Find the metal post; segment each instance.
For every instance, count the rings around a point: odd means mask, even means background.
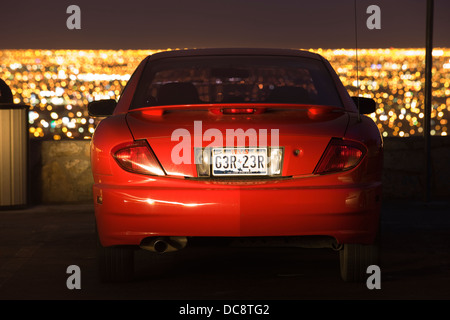
[[[433,32],[433,22],[434,0],[427,0],[426,34],[426,47],[425,70],[425,90],[424,113],[424,132],[425,158],[426,182],[425,199],[428,203],[431,199],[431,177],[432,173],[431,166],[431,143],[430,134],[432,102],[432,61],[433,39],[432,40]]]

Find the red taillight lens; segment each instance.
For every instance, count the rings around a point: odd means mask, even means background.
[[[343,171],[351,169],[357,166],[363,157],[365,153],[365,148],[361,145],[355,142],[341,140],[339,139],[333,139],[328,146],[317,167],[315,171],[316,174],[322,174]]]
[[[134,173],[150,175],[157,175],[161,176],[165,174],[162,168],[153,152],[145,141],[139,140],[130,145],[124,146],[119,147],[118,150],[113,153],[114,158],[120,166],[122,168],[127,171]]]

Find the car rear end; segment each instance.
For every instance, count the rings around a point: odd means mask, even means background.
[[[123,104],[117,107],[114,115],[103,120],[97,128],[92,141],[92,166],[95,180],[94,191],[96,219],[100,242],[103,247],[138,246],[155,251],[176,250],[185,246],[192,237],[280,238],[291,237],[312,237],[329,246],[339,248],[344,244],[372,245],[378,234],[381,187],[382,142],[377,128],[369,118],[358,115],[329,66],[317,55],[291,56],[254,53],[225,55],[217,53],[208,55],[166,56],[147,62],[136,86],[126,89],[134,93],[127,110],[123,110]]]
[[[380,156],[380,149],[370,148],[358,141],[322,136],[283,135],[279,137],[280,146],[247,147],[226,148],[204,145],[200,147],[201,161],[195,162],[195,149],[191,147],[190,163],[172,164],[171,151],[181,142],[169,140],[167,133],[162,133],[156,137],[140,137],[115,145],[105,146],[109,171],[98,177],[94,189],[96,204],[97,222],[100,226],[102,243],[107,246],[123,244],[138,245],[145,237],[168,236],[283,236],[316,235],[331,236],[339,243],[355,242],[370,243],[374,240],[381,194],[381,183],[373,166]],[[235,168],[224,170],[225,159],[233,159],[233,154],[224,152],[247,152],[260,157],[264,154],[265,171],[241,173]],[[334,121],[347,122],[347,115],[341,114]],[[184,111],[179,111],[181,117],[188,121]],[[100,133],[104,129],[105,122],[97,129]],[[290,113],[308,113],[304,109]],[[284,130],[290,130],[285,122]],[[329,125],[333,122],[329,120],[325,122]]]

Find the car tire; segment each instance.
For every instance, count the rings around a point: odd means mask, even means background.
[[[99,277],[101,282],[127,282],[132,280],[134,276],[134,247],[128,246],[123,246],[103,247],[98,239],[97,244],[97,249],[98,269]]]
[[[339,251],[340,257],[340,267],[341,277],[344,281],[349,282],[360,282],[364,281],[367,277],[367,270],[368,266],[373,265],[379,265],[379,248],[377,244],[370,245],[356,244],[344,244],[342,249]]]

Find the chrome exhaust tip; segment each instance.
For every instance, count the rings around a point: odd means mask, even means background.
[[[163,253],[177,251],[183,249],[187,244],[187,237],[150,237],[143,240],[142,241],[139,248],[143,248],[142,249],[158,253]]]
[[[163,253],[167,251],[168,245],[166,241],[158,239],[156,239],[153,243],[153,247],[154,251],[159,253]]]

